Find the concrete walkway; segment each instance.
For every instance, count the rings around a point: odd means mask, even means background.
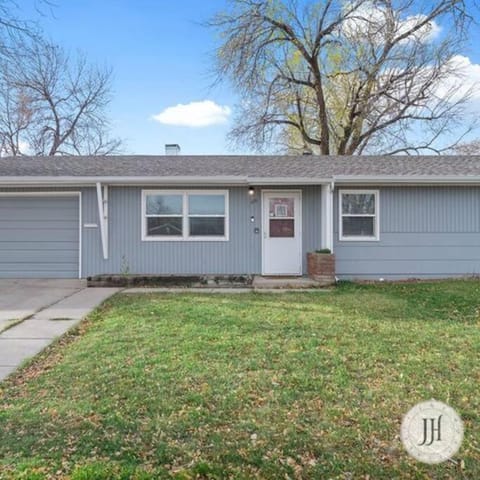
[[[30,316],[0,333],[0,380],[4,379],[27,360],[40,352],[57,338],[76,325],[97,306],[120,289],[116,288],[87,288],[83,286],[80,288],[76,287],[69,291],[59,300],[49,305],[43,302],[44,306]],[[45,292],[45,296],[54,295],[47,292]],[[35,304],[35,299],[32,299],[32,304]]]

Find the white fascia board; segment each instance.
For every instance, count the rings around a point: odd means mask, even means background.
[[[191,186],[195,185],[208,186],[216,185],[235,186],[302,185],[321,185],[333,183],[343,185],[363,185],[396,184],[401,185],[418,184],[422,185],[435,184],[480,184],[480,176],[351,176],[337,175],[339,176],[318,178],[312,177],[258,177],[236,176],[208,176],[204,177],[188,176],[166,176],[162,177],[144,176],[127,177],[123,176],[106,177],[96,176],[75,177],[69,176],[47,176],[43,177],[23,176],[12,176],[0,177],[0,187],[32,186],[39,187],[44,186],[94,186],[98,183],[113,185],[140,185],[144,186],[153,185],[174,185]]]
[[[243,185],[248,185],[247,177],[224,176],[220,177],[171,176],[167,177],[141,176],[130,177],[122,176],[74,176],[32,176],[22,177],[9,176],[5,177],[0,177],[0,185],[4,186],[27,185],[46,185],[50,186],[55,185],[84,185],[93,186],[98,183],[114,185],[146,185],[150,184],[155,185],[195,185],[199,184],[204,185],[211,184],[234,185],[238,184]]]
[[[330,184],[333,179],[329,178],[303,177],[248,177],[248,184],[257,186],[280,185],[315,185]]]
[[[333,178],[334,182],[340,186],[343,185],[382,185],[380,184],[390,185],[394,184],[401,185],[409,185],[413,184],[417,185],[448,184],[456,184],[460,185],[471,184],[480,184],[480,176],[334,176]]]
[[[204,186],[215,185],[246,185],[317,185],[330,183],[332,179],[324,178],[298,177],[258,177],[236,176],[211,176],[207,177],[185,176],[155,177],[151,176],[125,177],[121,176],[111,177],[64,177],[60,176],[30,177],[12,177],[0,177],[0,186],[48,186],[64,185],[65,186],[93,186],[98,183],[112,185],[183,185],[187,186],[194,185],[200,185]]]

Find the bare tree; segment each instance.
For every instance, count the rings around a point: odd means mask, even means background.
[[[288,150],[306,150],[320,154],[405,153],[440,152],[450,147],[442,144],[444,134],[458,133],[455,144],[472,125],[459,132],[471,90],[458,88],[461,73],[455,55],[460,51],[470,19],[464,2],[460,0],[439,0],[428,2],[417,2],[413,0],[329,0],[300,2],[296,0],[231,0],[229,10],[216,16],[209,24],[219,33],[220,43],[216,52],[215,71],[219,80],[229,79],[240,94],[241,99],[235,124],[230,136],[234,141],[258,150],[277,145]]]
[[[21,139],[27,136],[27,130],[33,118],[33,113],[30,107],[30,100],[20,91],[14,91],[4,84],[0,84],[0,154],[5,154],[14,156],[21,155],[26,146],[25,141]]]
[[[17,41],[16,48],[20,55],[9,55],[0,63],[0,139],[4,154],[17,155],[28,153],[37,155],[78,154],[110,154],[118,152],[122,144],[119,139],[108,139],[109,126],[106,114],[106,109],[110,101],[110,89],[111,71],[89,65],[84,56],[78,55],[73,59],[61,48],[37,37],[34,41],[23,38]]]
[[[38,37],[40,33],[37,25],[34,21],[21,19],[21,7],[16,0],[0,0],[0,57],[17,54],[15,47],[19,39],[29,38],[33,40]],[[31,3],[39,15],[45,15],[45,12],[53,8],[54,4],[49,0],[31,0]]]
[[[458,144],[453,150],[453,153],[461,155],[480,155],[480,139],[475,139],[471,141]]]

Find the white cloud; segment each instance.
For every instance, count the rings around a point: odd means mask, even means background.
[[[30,155],[34,152],[31,151],[30,145],[27,141],[21,140],[19,140],[18,145],[19,152],[23,155]],[[12,154],[12,150],[7,146],[3,146],[5,147],[0,148],[0,157],[5,157],[13,155]]]
[[[436,99],[454,103],[466,98],[476,109],[480,100],[480,64],[473,63],[470,58],[462,55],[454,55],[438,69],[438,76],[429,89],[428,94],[432,96],[433,107],[436,103]],[[395,97],[415,95],[419,93],[419,89],[423,87],[425,83],[431,80],[432,70],[432,65],[427,65],[417,71],[416,76],[412,83],[403,84],[403,82],[398,83],[398,93],[392,92]],[[384,82],[389,83],[391,75],[395,76],[402,72],[391,70],[385,73]],[[408,87],[409,93],[403,90]],[[437,75],[437,69],[434,74]]]
[[[28,155],[32,153],[30,148],[30,144],[26,141],[20,140],[18,145],[21,153],[25,155]]]
[[[386,9],[371,2],[366,2],[352,13],[349,16],[343,23],[341,29],[342,34],[354,40],[361,40],[362,38],[373,38],[379,44],[383,42],[387,34],[388,12]],[[417,25],[425,21],[426,17],[423,13],[402,18],[397,15],[395,19],[395,24],[394,31],[399,35],[405,33]],[[435,21],[431,21],[410,36],[409,39],[421,40],[423,42],[431,42],[440,35],[441,28]]]
[[[187,104],[179,104],[165,109],[158,114],[153,116],[153,119],[163,124],[176,126],[197,127],[205,127],[213,125],[222,124],[226,122],[231,114],[231,109],[227,106],[221,106],[210,100],[195,102],[191,102]]]
[[[421,28],[414,34],[415,38],[428,42],[432,41],[440,35],[441,31],[441,27],[434,21],[430,21]],[[409,30],[413,28],[417,25],[425,21],[426,16],[422,14],[417,14],[419,15],[410,16],[403,20],[399,21],[398,30],[400,34],[405,33]]]
[[[455,71],[455,75],[446,78],[436,93],[440,97],[450,97],[453,101],[457,100],[467,94],[469,94],[472,101],[480,101],[480,64],[473,63],[468,57],[461,55],[455,55],[450,60],[448,66],[449,70]]]

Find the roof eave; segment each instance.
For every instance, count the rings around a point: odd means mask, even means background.
[[[344,185],[417,185],[430,185],[453,184],[461,185],[476,184],[480,184],[480,176],[444,175],[431,176],[429,175],[407,175],[373,176],[363,175],[353,176],[340,175],[332,177],[335,184]]]
[[[480,184],[480,176],[473,176],[451,175],[447,176],[405,175],[384,175],[380,176],[364,175],[339,175],[331,177],[260,177],[238,176],[94,176],[6,176],[0,177],[0,187],[23,187],[28,186],[33,187],[64,186],[69,187],[92,186],[99,182],[111,185],[137,185],[141,186],[156,185],[181,185],[188,186],[192,185],[213,186],[246,186],[319,185],[331,183],[342,185],[410,185],[456,184],[460,185],[471,184]]]
[[[200,185],[208,186],[209,185],[241,186],[258,185],[308,185],[328,183],[332,180],[327,178],[291,177],[259,177],[237,176],[208,176],[204,177],[194,176],[164,176],[160,177],[148,176],[136,176],[132,177],[120,176],[15,176],[5,176],[0,178],[0,186],[54,186],[58,185],[67,186],[92,186],[99,182],[111,185]]]
[[[246,184],[246,177],[200,177],[182,176],[170,177],[164,176],[160,177],[148,176],[5,176],[0,178],[0,186],[7,186],[24,185],[31,186],[49,186],[53,185],[72,186],[92,186],[99,182],[111,185],[148,185],[152,184],[172,185],[207,184],[216,185],[220,184],[225,185],[237,185]]]

